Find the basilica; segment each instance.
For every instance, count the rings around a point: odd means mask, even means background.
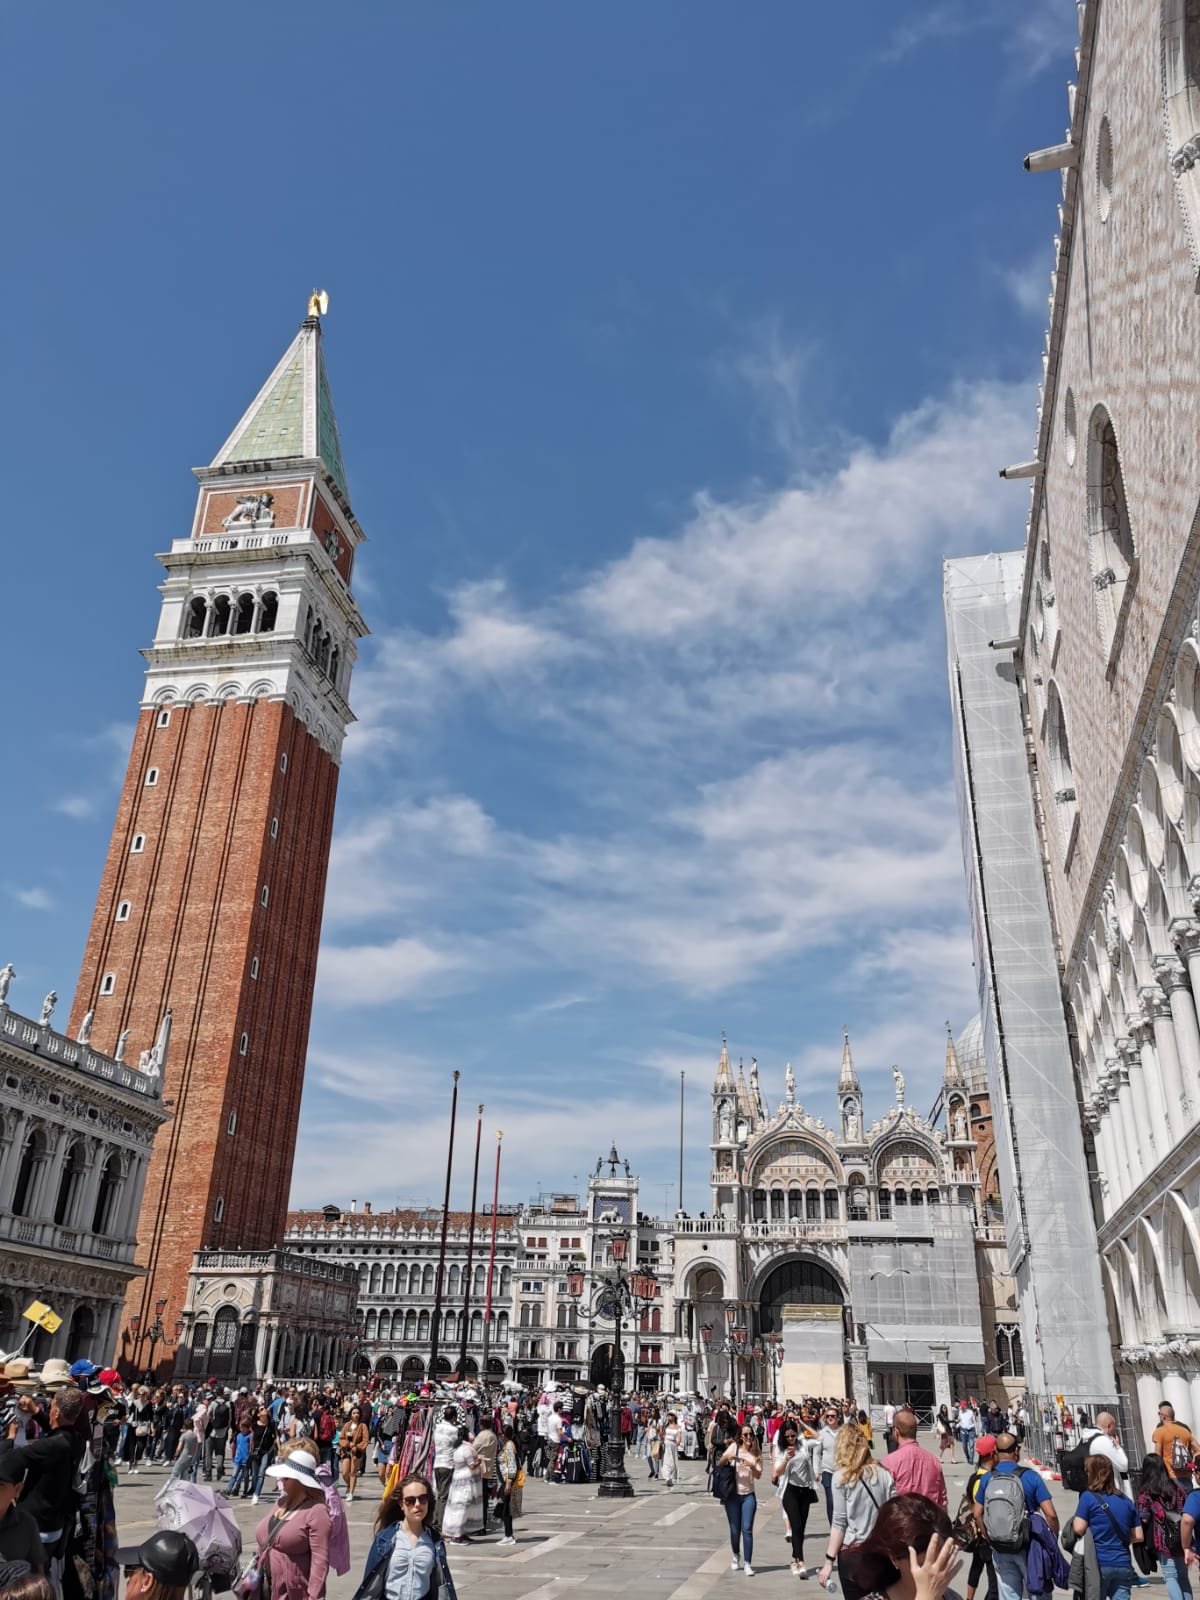
[[[907,1103],[904,1076],[893,1067],[894,1101],[882,1109],[868,1106],[846,1035],[836,1082],[836,1121],[833,1127],[798,1103],[790,1065],[784,1073],[784,1097],[772,1106],[755,1061],[734,1071],[723,1043],[712,1092],[712,1214],[676,1221],[674,1287],[679,1313],[680,1388],[799,1396],[852,1394],[859,1406],[904,1400],[924,1409],[970,1393],[1006,1402],[1023,1390],[1023,1355],[1014,1290],[1007,1268],[980,1031],[977,1020],[956,1041],[948,1036],[940,1094],[927,1117]]]

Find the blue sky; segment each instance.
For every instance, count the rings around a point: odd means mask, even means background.
[[[9,448],[2,663],[7,781],[0,788],[0,957],[17,965],[16,1007],[73,990],[156,616],[157,551],[187,528],[195,495],[189,467],[209,460],[292,335],[313,283],[332,293],[325,345],[356,513],[370,536],[355,586],[371,629],[350,696],[360,719],[346,746],[294,1200],[427,1200],[438,1195],[451,1068],[463,1071],[456,1199],[465,1198],[474,1103],[505,1133],[505,1197],[572,1185],[615,1136],[659,1210],[675,1170],[678,1072],[688,1072],[688,1206],[707,1205],[709,1090],[722,1028],[776,1099],[790,1058],[805,1105],[830,1117],[843,1025],[849,1025],[872,1116],[887,1108],[894,1060],[922,1109],[936,1090],[948,1016],[960,1027],[975,1008],[949,762],[939,559],[1021,542],[1027,495],[995,469],[1029,453],[1058,183],[1022,172],[1023,153],[1062,137],[1076,10],[1071,0],[621,5],[350,5],[337,9],[293,4],[22,8],[8,17],[9,82],[4,432]]]

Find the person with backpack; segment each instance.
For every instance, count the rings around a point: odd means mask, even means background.
[[[872,1461],[866,1439],[854,1422],[837,1427],[832,1482],[833,1509],[825,1560],[817,1576],[821,1587],[828,1585],[836,1562],[844,1600],[862,1600],[867,1591],[857,1584],[854,1567],[848,1564],[842,1552],[847,1548],[860,1545],[872,1531],[882,1506],[896,1495],[894,1479],[884,1464]]]
[[[1140,1475],[1137,1513],[1163,1574],[1168,1590],[1169,1600],[1193,1600],[1182,1540],[1182,1520],[1186,1497],[1184,1486],[1171,1476],[1166,1462],[1159,1455],[1151,1453],[1143,1459]]]
[[[982,1478],[994,1467],[996,1460],[996,1437],[986,1434],[976,1441],[976,1464],[969,1476],[954,1524],[956,1537],[961,1547],[972,1556],[963,1600],[973,1600],[979,1580],[986,1569],[988,1577],[988,1593],[991,1600],[998,1594],[998,1588],[991,1548],[975,1516],[975,1496]]]
[[[215,1464],[217,1480],[221,1481],[225,1474],[226,1454],[229,1432],[232,1420],[232,1407],[225,1389],[219,1389],[209,1410],[204,1440],[203,1469],[205,1482],[211,1481]]]
[[[1153,1449],[1162,1460],[1170,1477],[1179,1480],[1189,1489],[1192,1482],[1192,1463],[1200,1453],[1200,1444],[1186,1425],[1176,1421],[1174,1407],[1164,1400],[1158,1406],[1159,1424],[1152,1434]]]
[[[1106,1600],[1130,1600],[1131,1588],[1137,1581],[1130,1546],[1144,1542],[1143,1530],[1134,1505],[1117,1490],[1111,1461],[1105,1456],[1088,1456],[1085,1466],[1088,1487],[1081,1497],[1073,1519],[1073,1530],[1078,1540],[1090,1531],[1100,1572],[1102,1592]]]
[[[315,1436],[319,1449],[320,1462],[327,1466],[332,1465],[335,1436],[338,1432],[337,1420],[332,1407],[323,1401],[319,1401],[315,1417]]]
[[[975,1515],[978,1528],[991,1546],[999,1600],[1020,1600],[1027,1592],[1027,1563],[1033,1516],[1040,1513],[1055,1536],[1059,1533],[1058,1519],[1049,1488],[1037,1471],[1019,1466],[1019,1445],[1013,1434],[1003,1433],[996,1440],[996,1465],[981,1477],[975,1495]]]

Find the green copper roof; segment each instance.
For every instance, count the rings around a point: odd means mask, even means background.
[[[343,498],[348,501],[349,497],[340,443],[323,355],[319,355],[317,412],[318,433],[317,437],[318,453]]]
[[[250,423],[226,459],[233,461],[268,460],[283,457],[300,457],[304,456],[304,358],[302,348],[298,345],[291,360],[271,388],[262,398]]]
[[[345,469],[325,364],[321,350],[319,322],[314,318],[306,319],[292,343],[212,463],[216,467],[228,462],[279,461],[319,457],[343,498],[349,500]]]

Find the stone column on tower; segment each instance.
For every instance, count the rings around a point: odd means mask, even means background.
[[[161,1090],[175,1113],[154,1144],[138,1227],[140,1276],[130,1287],[126,1310],[150,1324],[155,1299],[166,1296],[170,1319],[184,1307],[192,1255],[203,1246],[267,1249],[282,1237],[297,1129],[341,749],[350,721],[349,680],[365,627],[350,585],[362,531],[352,512],[322,347],[321,317],[312,311],[210,465],[195,470],[199,485],[192,522],[159,558],[165,570],[158,624],[146,657],[145,684],[133,745],[72,1010],[70,1033],[93,1011],[91,1043],[110,1054],[126,1034],[125,1060],[156,1068],[152,1052],[168,1010],[174,1027]]]

